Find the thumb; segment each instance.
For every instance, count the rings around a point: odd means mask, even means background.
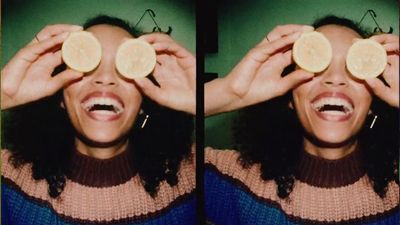
[[[292,89],[296,86],[300,84],[313,78],[314,77],[314,73],[308,72],[304,70],[300,69],[298,69],[282,78],[280,88],[281,94],[283,94]]]
[[[140,87],[141,91],[147,96],[158,103],[160,103],[162,96],[163,96],[159,87],[155,85],[152,81],[147,78],[135,78],[134,80],[136,84]]]
[[[398,92],[394,92],[380,80],[377,78],[371,78],[365,80],[368,85],[372,90],[376,96],[377,96],[388,103],[390,105],[395,107],[399,107]]]
[[[66,85],[71,82],[82,77],[83,75],[83,73],[71,69],[67,69],[62,72],[51,78],[49,85],[47,87],[47,91],[49,95],[53,94]]]

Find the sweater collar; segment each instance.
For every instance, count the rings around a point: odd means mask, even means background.
[[[361,158],[359,150],[355,150],[341,159],[334,160],[330,160],[315,156],[310,154],[303,150],[300,159],[299,167],[297,175],[297,179],[301,181],[317,187],[331,188],[344,186],[352,184],[361,178],[365,173],[365,172],[361,164]]]
[[[122,184],[126,182],[132,178],[136,173],[133,167],[131,150],[129,147],[127,150],[111,158],[107,159],[97,159],[83,154],[76,150],[75,149],[72,157],[70,171],[68,178],[75,182],[79,183],[86,186],[95,187],[108,187],[117,185]]]

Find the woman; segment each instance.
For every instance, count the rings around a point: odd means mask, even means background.
[[[190,224],[194,224],[194,165],[191,151],[193,122],[189,113],[194,113],[194,107],[186,104],[183,108],[176,99],[167,98],[171,95],[180,96],[173,87],[178,84],[193,92],[195,60],[192,55],[166,35],[153,33],[139,37],[153,45],[157,52],[157,64],[151,81],[147,78],[133,81],[125,79],[115,71],[115,51],[126,39],[138,37],[139,33],[123,20],[106,16],[99,16],[87,21],[83,28],[93,34],[100,42],[103,50],[101,62],[94,71],[83,74],[64,67],[60,73],[52,75],[53,70],[62,63],[60,46],[70,32],[82,30],[80,26],[58,24],[45,27],[29,44],[18,52],[2,70],[1,109],[11,109],[5,135],[8,150],[2,151],[2,224]],[[194,97],[194,95],[181,96],[182,101]],[[175,54],[178,48],[180,55]]]
[[[217,224],[397,224],[400,219],[399,207],[398,152],[399,63],[399,41],[398,36],[387,34],[373,36],[372,39],[381,43],[388,52],[388,65],[381,79],[375,78],[364,81],[353,78],[346,68],[345,61],[348,49],[356,38],[367,38],[367,34],[354,23],[346,19],[329,16],[316,22],[313,27],[327,37],[333,47],[333,58],[328,68],[320,73],[312,74],[297,68],[285,68],[293,63],[291,55],[291,46],[302,32],[314,29],[308,26],[292,25],[279,26],[269,33],[263,41],[250,51],[234,69],[225,78],[214,81],[206,85],[206,114],[213,114],[237,109],[252,105],[241,112],[235,127],[235,138],[239,152],[230,150],[220,151],[208,149],[206,153],[205,186],[206,210],[208,219]],[[378,115],[378,119],[373,122],[374,115]],[[211,97],[218,95],[218,99]]]

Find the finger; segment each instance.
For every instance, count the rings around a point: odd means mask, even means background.
[[[160,104],[161,98],[163,95],[161,89],[157,86],[150,80],[147,78],[137,78],[133,80],[135,81],[135,83],[139,86],[143,93],[150,98]]]
[[[46,67],[50,68],[52,70],[57,66],[61,64],[62,62],[61,50],[58,51],[54,53],[51,52],[46,54],[42,56],[36,61],[35,66]]]
[[[398,84],[399,78],[399,57],[396,55],[389,55],[388,58],[388,63],[383,73],[383,77],[387,83],[391,86],[396,85],[400,85]]]
[[[390,42],[392,43],[387,43],[383,45],[383,46],[387,52],[397,52],[398,55],[399,53],[399,42]]]
[[[302,32],[312,31],[315,29],[311,26],[305,25],[289,24],[287,25],[281,25],[274,28],[266,37],[263,41],[263,42],[268,41],[268,42],[272,42],[281,38],[284,36],[286,36],[296,32]]]
[[[2,75],[2,79],[6,79],[10,84],[18,86],[24,77],[28,69],[32,64],[35,61],[47,50],[52,48],[56,45],[61,43],[67,37],[68,33],[65,33],[58,35],[40,43],[25,47],[25,48],[20,50],[10,61],[4,68],[4,74]]]
[[[391,66],[397,66],[398,68],[399,64],[399,61],[400,59],[398,55],[388,55],[387,60],[388,64]]]
[[[369,38],[376,41],[377,41],[377,42],[382,44],[391,43],[398,43],[399,41],[399,37],[395,35],[391,34],[378,34],[380,35],[375,35]]]
[[[139,37],[139,39],[145,40],[146,41],[150,43],[165,42],[173,42],[173,40],[169,35],[162,33],[149,33],[151,34],[146,34]]]
[[[50,78],[50,74],[54,71],[55,67],[61,64],[61,54],[59,50],[57,53],[54,53],[50,52],[43,55],[36,61],[34,65],[30,67],[27,71],[27,75],[25,76],[29,76],[31,74],[38,79],[41,79],[38,77],[43,77],[48,76],[46,77]]]
[[[282,79],[279,86],[278,91],[281,95],[301,84],[313,78],[314,76],[314,74],[303,70],[302,69],[298,69],[282,78]]]
[[[58,35],[36,44],[28,46],[20,50],[17,54],[18,57],[23,60],[31,63],[35,61],[40,55],[60,44],[67,38],[69,34],[68,32],[65,32]]]
[[[154,49],[155,49],[157,53],[165,53],[172,54],[179,58],[183,58],[192,59],[194,60],[194,56],[187,50],[185,48],[174,42],[158,42],[153,44],[152,45]]]
[[[294,63],[292,55],[292,50],[290,50],[284,53],[282,58],[283,66],[286,67],[293,63]]]
[[[51,78],[51,80],[48,85],[47,87],[47,91],[48,95],[52,95],[53,94],[59,90],[64,87],[68,84],[82,77],[84,73],[75,71],[76,70],[68,69],[67,69],[62,72]]]
[[[139,39],[142,39],[150,43],[154,48],[157,52],[167,52],[172,53],[178,57],[183,58],[188,56],[192,56],[192,54],[186,49],[182,46],[177,43],[168,35],[161,33],[151,33],[153,34],[148,34],[140,36]]]
[[[161,64],[165,64],[169,57],[167,54],[161,54],[156,56],[157,63],[163,65]]]
[[[300,32],[296,32],[286,36],[272,42],[257,46],[256,49],[263,55],[259,55],[259,56],[258,60],[263,61],[267,60],[271,55],[284,48],[291,45],[300,37],[301,33]]]
[[[163,83],[167,78],[167,74],[172,74],[171,68],[165,63],[161,65],[159,64],[156,65],[153,72],[153,76],[158,84],[162,85]]]
[[[293,63],[292,52],[291,50],[284,53],[277,53],[268,60],[268,63],[265,64],[261,67],[265,67],[267,71],[270,67],[276,68],[282,72],[276,74],[279,76],[280,76],[284,69],[288,66]]]
[[[161,74],[162,75],[167,71],[171,73],[173,72],[172,63],[173,57],[170,56],[166,54],[162,54],[157,56],[157,62],[156,66],[154,70],[154,74],[153,74],[157,81],[160,77],[157,77]],[[163,72],[162,74],[157,72],[159,72],[159,71]],[[164,77],[163,75],[162,77]]]
[[[71,32],[83,30],[83,27],[77,25],[63,24],[58,24],[54,25],[49,25],[45,27],[37,34],[36,35],[30,43],[32,44],[40,42],[48,39],[49,38],[65,32]]]
[[[368,85],[376,96],[377,96],[388,103],[389,105],[397,107],[399,106],[398,97],[398,93],[393,93],[390,87],[386,86],[382,81],[377,78],[370,78],[372,79],[367,79],[365,80]],[[397,95],[397,100],[396,98]]]

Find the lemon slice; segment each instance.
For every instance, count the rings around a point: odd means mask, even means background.
[[[127,78],[137,78],[144,77],[150,74],[153,70],[156,64],[156,53],[154,49],[150,44],[145,41],[138,39],[130,39],[122,44],[117,50],[116,59],[116,67],[119,73]]]
[[[101,45],[94,35],[92,33],[85,31],[79,31],[77,32],[72,32],[69,36],[64,42],[62,46],[62,56],[63,60],[70,68],[80,72],[89,72],[93,70],[97,67],[100,62],[102,55],[102,50]]]
[[[332,48],[328,39],[320,32],[313,31],[303,33],[298,40],[294,43],[293,48],[293,58],[297,65],[303,69],[310,72],[315,73],[320,72],[327,68],[331,62],[332,56]]]
[[[349,49],[347,54],[346,63],[347,68],[354,77],[361,79],[366,79],[376,77],[380,75],[384,70],[387,64],[387,56],[386,51],[381,44],[369,39],[365,39],[354,42]]]

